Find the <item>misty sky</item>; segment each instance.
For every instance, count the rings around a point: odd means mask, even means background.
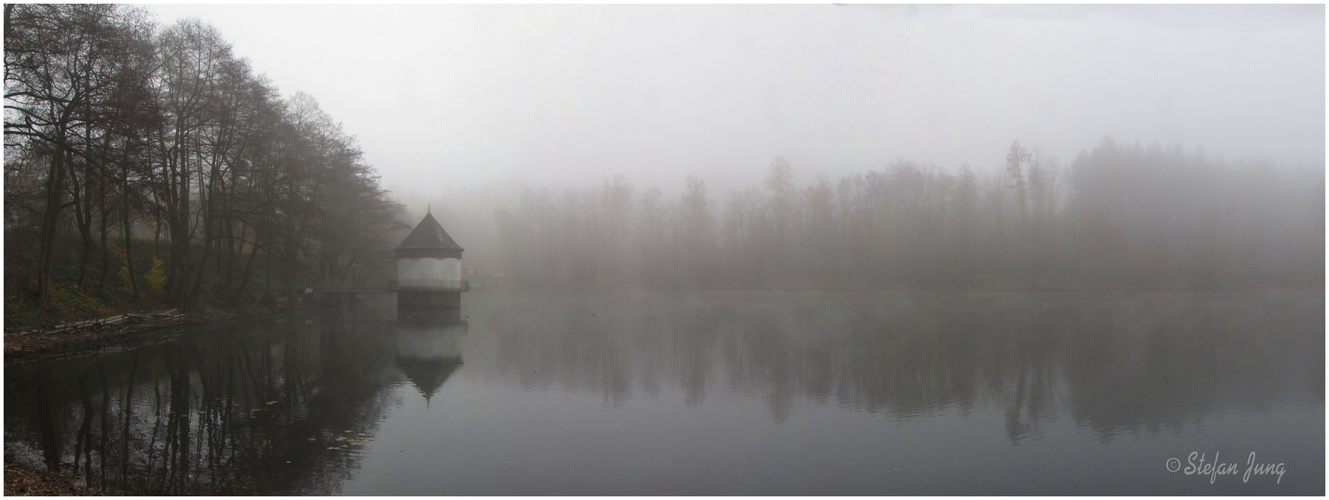
[[[639,187],[681,188],[685,175],[700,175],[718,195],[731,188],[755,186],[777,153],[788,158],[800,185],[822,172],[832,175],[876,169],[900,157],[953,170],[964,164],[984,170],[999,166],[1014,138],[1066,163],[1108,135],[1121,141],[1202,146],[1208,155],[1322,165],[1325,153],[1325,43],[1323,6],[849,6],[815,5],[677,6],[316,5],[149,5],[163,24],[191,15],[213,24],[285,95],[308,92],[357,139],[389,190],[420,193],[515,179],[556,188],[589,186],[620,172]]]

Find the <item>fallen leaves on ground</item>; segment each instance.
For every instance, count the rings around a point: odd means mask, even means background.
[[[7,456],[5,460],[4,473],[5,479],[4,492],[5,496],[64,496],[87,495],[92,494],[84,489],[74,485],[73,480],[66,476],[38,469],[23,463],[13,461]]]

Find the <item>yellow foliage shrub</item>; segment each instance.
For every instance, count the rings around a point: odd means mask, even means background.
[[[160,297],[164,291],[165,274],[164,267],[164,262],[158,258],[154,257],[152,266],[148,273],[143,276],[148,286],[149,295],[153,297]]]

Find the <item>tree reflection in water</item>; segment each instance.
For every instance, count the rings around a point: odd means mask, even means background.
[[[1005,413],[1007,436],[1014,445],[1039,433],[1042,424],[1067,416],[1107,440],[1122,432],[1156,431],[1217,413],[1263,408],[1290,397],[1323,401],[1323,296],[1318,294],[1265,292],[1222,294],[1150,293],[1065,293],[1061,294],[908,292],[852,293],[824,292],[672,292],[624,291],[609,293],[565,293],[511,292],[485,302],[476,314],[496,343],[495,372],[486,376],[512,380],[521,389],[593,392],[618,405],[639,388],[652,396],[669,387],[684,391],[688,405],[701,404],[712,390],[761,396],[775,422],[785,421],[798,399],[905,420],[995,406]]]
[[[235,494],[332,494],[358,465],[359,449],[373,436],[376,424],[394,402],[389,388],[424,362],[427,373],[435,360],[400,356],[396,348],[403,336],[410,342],[448,343],[447,337],[466,330],[455,314],[450,318],[433,318],[431,322],[358,322],[342,316],[332,320],[296,319],[280,324],[234,326],[182,335],[168,341],[124,351],[22,365],[6,372],[6,441],[21,452],[26,447],[52,470],[77,473],[90,486],[107,492],[161,495]],[[435,390],[462,361],[456,352],[442,362],[445,373],[431,373],[430,390]]]
[[[1123,435],[1180,431],[1229,414],[1275,415],[1283,409],[1323,411],[1324,302],[1321,292],[1173,293],[836,292],[488,291],[468,295],[466,322],[455,311],[443,319],[407,315],[397,322],[344,312],[279,324],[218,328],[132,349],[21,365],[6,370],[6,445],[57,470],[79,473],[91,486],[113,492],[148,494],[330,494],[360,466],[363,447],[399,400],[416,390],[437,410],[442,387],[451,383],[475,402],[494,392],[496,402],[533,390],[543,398],[575,393],[596,395],[604,408],[574,410],[606,423],[636,410],[618,411],[634,398],[679,395],[679,405],[749,418],[745,404],[780,427],[813,406],[880,417],[882,423],[930,423],[942,416],[977,414],[1004,422],[1004,438],[1015,447],[1056,432],[1085,433],[1106,443]],[[452,438],[470,431],[505,432],[489,426],[485,408],[467,408],[481,428],[452,427]],[[464,384],[450,382],[465,370]],[[612,447],[602,452],[632,454]]]

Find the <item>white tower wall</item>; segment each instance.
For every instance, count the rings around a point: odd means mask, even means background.
[[[451,258],[399,258],[397,262],[397,272],[398,280],[462,280],[459,259]]]

